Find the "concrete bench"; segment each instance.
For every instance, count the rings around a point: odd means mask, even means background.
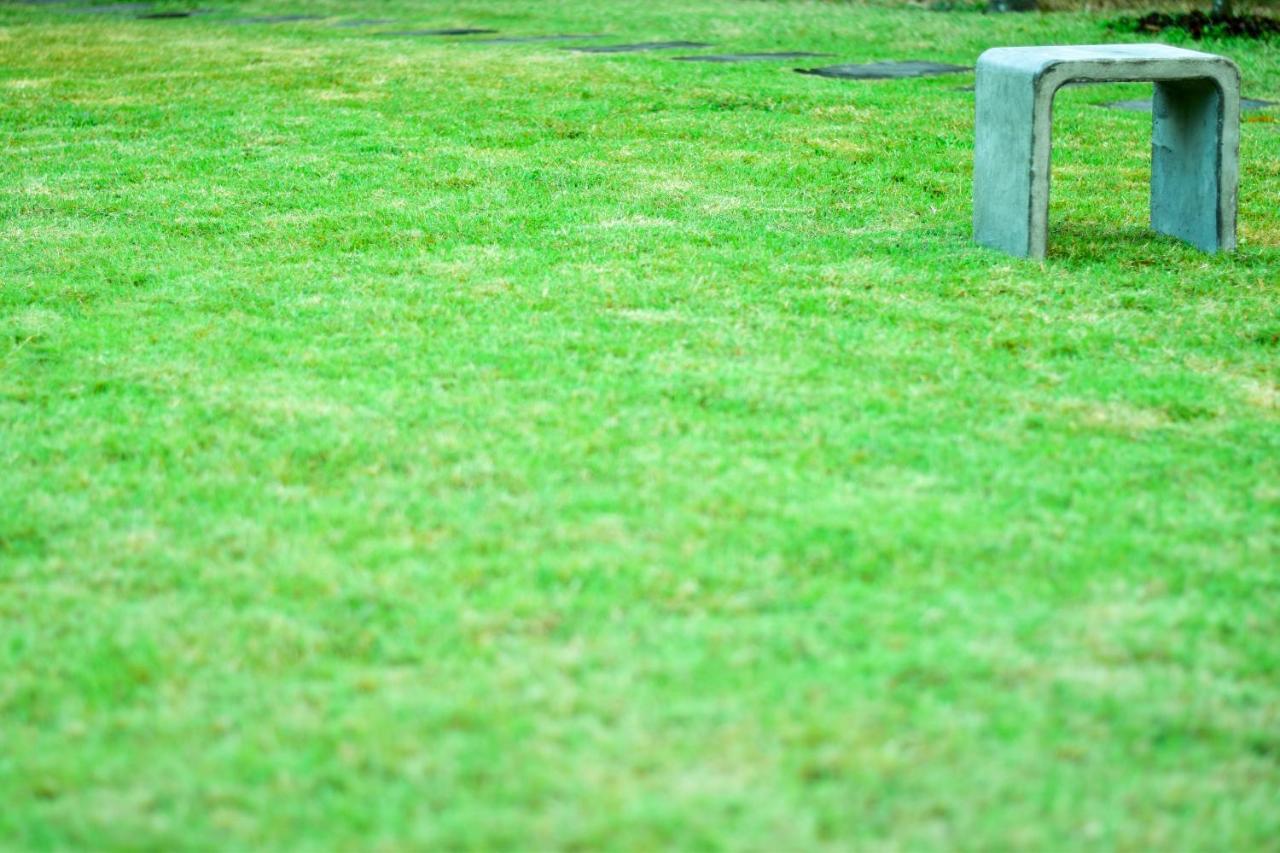
[[[1018,256],[1042,260],[1046,254],[1051,153],[1051,119],[1054,94],[1064,84],[1076,82],[1154,81],[1150,218],[1153,229],[1186,241],[1206,252],[1234,250],[1236,242],[1240,80],[1236,65],[1224,57],[1157,44],[1087,46],[996,48],[984,52],[977,63],[974,196],[974,236],[978,243]]]

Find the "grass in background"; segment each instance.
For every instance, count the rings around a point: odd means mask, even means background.
[[[321,22],[233,27],[229,16],[300,11],[396,18],[401,26],[491,26],[505,33],[604,32],[624,41],[689,38],[726,50],[828,50],[836,62],[917,57],[970,64],[989,45],[1115,40],[1100,16],[943,14],[858,4],[496,2],[243,4],[200,19],[152,21],[0,5],[0,803],[0,845],[19,848],[402,847],[460,848],[1269,847],[1280,832],[1280,373],[1280,127],[1264,113],[1243,125],[1239,253],[1209,257],[1145,229],[1150,118],[1095,107],[1143,87],[1072,88],[1058,98],[1050,261],[1022,262],[970,245],[971,76],[863,83],[813,79],[772,64],[724,66],[451,41],[380,38]],[[1242,66],[1246,95],[1280,100],[1280,55],[1273,44],[1212,43]]]

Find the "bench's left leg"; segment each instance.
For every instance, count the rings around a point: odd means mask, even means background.
[[[1186,241],[1206,252],[1231,251],[1236,245],[1239,125],[1239,88],[1202,78],[1182,81],[1156,83],[1153,107],[1153,137],[1151,185],[1151,224],[1154,230]]]
[[[988,66],[980,59],[977,66],[973,203],[973,231],[977,243],[1017,256],[1043,260],[1046,250],[1049,183],[1049,149],[1051,100],[1046,102],[1041,96],[1038,76],[1005,68]]]

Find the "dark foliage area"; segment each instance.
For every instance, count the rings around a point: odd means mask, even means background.
[[[1198,10],[1185,13],[1151,12],[1138,18],[1124,18],[1114,23],[1113,29],[1144,33],[1159,33],[1170,30],[1182,30],[1196,40],[1206,37],[1233,37],[1263,39],[1280,36],[1280,19],[1254,14],[1240,15],[1211,12],[1207,13]]]

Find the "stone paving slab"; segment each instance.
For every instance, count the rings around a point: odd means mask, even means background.
[[[671,57],[676,61],[716,63],[735,63],[793,59],[830,56],[831,54],[797,51],[789,51],[785,52],[770,52],[712,55],[699,55]]]
[[[523,36],[499,37],[473,40],[473,43],[484,44],[518,44],[563,41],[596,39],[606,37],[602,34],[552,34],[550,35]]]
[[[212,10],[204,9],[193,9],[189,10],[169,10],[144,13],[136,16],[140,20],[150,20],[183,19],[212,14]]]
[[[885,61],[861,64],[847,64],[808,69],[800,68],[794,69],[799,73],[838,79],[896,79],[935,76],[946,74],[969,72],[971,67],[924,61]]]
[[[689,49],[707,47],[711,44],[687,41],[661,41],[655,42],[613,45],[563,48],[567,50],[588,53],[613,53],[636,52],[677,49]]]
[[[498,30],[482,28],[445,28],[441,29],[413,29],[378,32],[376,35],[386,37],[430,37],[459,36],[496,33]]]

